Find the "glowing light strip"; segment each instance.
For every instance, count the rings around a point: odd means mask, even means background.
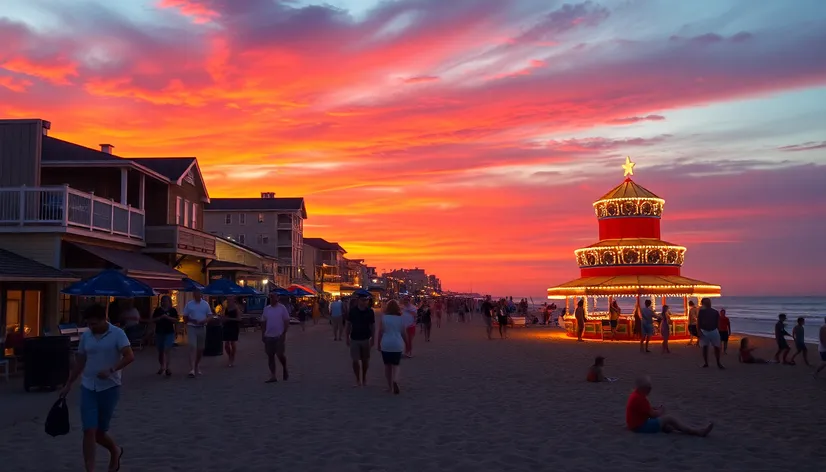
[[[657,202],[664,206],[665,200],[660,198],[650,197],[617,197],[613,198],[602,199],[597,201],[592,204],[595,208],[598,204],[606,202],[611,202],[634,201],[644,201]]]
[[[671,249],[686,252],[687,248],[679,246],[666,245],[658,246],[634,246],[630,245],[628,246],[592,246],[575,250],[575,254],[577,257],[581,253],[589,251],[607,250],[620,251],[623,249],[648,250],[655,249]]]

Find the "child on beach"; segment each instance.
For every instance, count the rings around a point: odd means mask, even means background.
[[[807,347],[805,341],[804,330],[805,318],[801,317],[798,317],[797,324],[793,329],[792,335],[795,343],[796,351],[792,358],[790,363],[795,364],[795,358],[801,353],[806,366],[810,366],[808,359]]]
[[[605,358],[602,356],[597,356],[594,361],[593,365],[589,367],[588,372],[586,377],[586,381],[591,382],[613,382],[617,380],[617,378],[609,377],[605,377],[603,371],[604,364]]]
[[[671,325],[671,313],[669,305],[664,305],[662,309],[661,319],[660,324],[661,335],[662,339],[662,354],[670,354],[671,352],[668,343],[670,335]]]
[[[769,362],[764,359],[754,357],[751,353],[757,349],[753,347],[749,347],[749,340],[746,336],[740,340],[739,361],[743,363],[752,364],[765,364]]]
[[[721,341],[723,350],[723,354],[727,354],[727,350],[728,342],[731,330],[731,324],[729,319],[726,315],[726,310],[721,308],[720,314],[718,330],[720,333]]]

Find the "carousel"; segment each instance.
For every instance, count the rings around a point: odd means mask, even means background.
[[[671,339],[688,338],[689,300],[710,297],[720,297],[721,286],[686,277],[681,274],[686,248],[661,240],[660,225],[665,201],[632,180],[634,163],[626,157],[624,181],[593,204],[599,225],[599,242],[575,251],[581,277],[548,289],[548,299],[565,300],[566,315],[563,319],[568,336],[576,337],[577,329],[574,313],[578,300],[584,300],[586,319],[583,337],[587,339],[607,339],[630,340],[635,338],[635,315],[639,310],[643,299],[650,299],[655,310],[668,304],[672,315]],[[632,303],[633,309],[623,309],[612,332],[608,307],[616,300],[627,307]],[[656,326],[655,332],[659,337],[660,329]]]

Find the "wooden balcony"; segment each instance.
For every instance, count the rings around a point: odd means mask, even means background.
[[[193,229],[176,225],[164,225],[160,226],[146,226],[146,247],[143,252],[150,253],[157,253],[176,254],[214,258],[216,253],[216,245],[215,236]]]
[[[65,186],[31,187],[0,188],[0,232],[62,232],[97,237],[140,245],[144,244],[144,226],[145,216],[142,210]]]

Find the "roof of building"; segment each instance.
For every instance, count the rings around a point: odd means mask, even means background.
[[[235,240],[222,237],[216,236],[216,241],[220,241],[239,248],[255,254],[261,257],[269,259],[277,259],[275,256],[271,255],[247,245],[241,243]]]
[[[184,274],[153,258],[144,254],[120,249],[73,242],[73,245],[106,261],[126,271],[127,275],[131,275],[134,272],[153,274],[172,277],[183,278]]]
[[[661,199],[652,192],[637,184],[631,178],[626,178],[622,183],[614,188],[599,199],[600,200],[630,198],[644,198]]]
[[[619,276],[604,276],[582,277],[548,289],[548,298],[554,298],[568,296],[635,296],[639,295],[696,296],[719,296],[721,292],[720,286],[687,277],[671,275],[621,275]]]
[[[209,204],[205,206],[204,211],[300,211],[303,218],[307,218],[307,215],[303,197],[277,197],[275,198],[216,198],[211,200]]]
[[[182,178],[189,170],[196,161],[195,157],[174,157],[170,158],[130,158],[129,160],[133,161],[158,173],[176,182]]]
[[[43,136],[42,141],[42,147],[41,160],[49,162],[74,161],[98,161],[102,162],[113,161],[117,162],[122,160],[120,157],[80,145],[65,141],[49,136]]]
[[[7,281],[70,281],[79,280],[79,278],[71,274],[30,259],[4,249],[0,249],[0,280]]]
[[[348,252],[336,242],[329,242],[322,238],[312,238],[304,237],[303,239],[304,243],[311,246],[321,250],[327,250],[340,251],[345,254]]]

